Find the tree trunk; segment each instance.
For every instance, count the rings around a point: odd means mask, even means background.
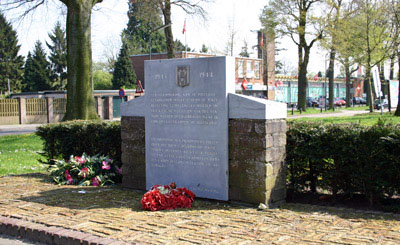
[[[173,39],[172,28],[173,27],[169,26],[164,29],[165,36],[166,38],[167,54],[169,59],[175,58],[176,57],[175,52],[175,44]],[[171,23],[171,5],[170,0],[165,0],[164,3],[164,7],[163,5],[162,10],[164,18],[164,24],[166,25],[170,23]]]
[[[93,94],[92,67],[91,34],[91,10],[94,5],[95,1],[83,0],[70,0],[67,5],[68,10],[67,15],[66,29],[67,35],[67,65],[68,69],[67,78],[67,109],[64,120],[68,120],[81,119],[85,120],[90,119],[97,119],[98,117],[96,112]]]
[[[307,66],[306,66],[303,61],[300,65],[299,63],[298,83],[298,108],[304,110],[302,111],[306,111],[306,105],[307,89],[308,85],[307,74]]]
[[[373,95],[371,77],[371,70],[369,64],[366,68],[365,81],[367,84],[367,104],[368,102],[370,112],[373,112],[374,108],[373,107]]]
[[[398,86],[399,87],[398,100],[397,108],[394,114],[396,116],[400,116],[400,53],[398,50],[397,54],[398,62],[399,69],[398,74],[399,81]]]
[[[331,48],[329,66],[328,70],[329,76],[329,108],[332,109],[333,109],[334,103],[334,96],[335,98],[334,91],[334,67],[335,55],[336,53],[334,48]]]
[[[349,62],[346,61],[344,65],[346,80],[346,107],[350,107],[351,101],[350,91],[351,81],[351,75]]]

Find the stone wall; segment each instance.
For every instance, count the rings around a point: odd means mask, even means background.
[[[286,194],[285,157],[286,133],[286,121],[283,119],[265,120],[237,119],[229,119],[229,194],[230,200],[239,201],[256,204],[263,203],[270,207],[278,206],[285,202]]]
[[[237,201],[256,204],[263,203],[270,207],[278,206],[284,203],[286,195],[285,157],[286,135],[286,121],[283,119],[265,120],[257,119],[229,119],[229,199],[233,201]],[[123,116],[121,120],[122,155],[123,169],[123,186],[129,188],[141,190],[145,190],[145,121],[144,117],[139,117]]]
[[[125,187],[140,190],[145,190],[145,183],[146,185],[145,176],[145,117],[121,117],[121,148],[122,156],[123,167],[122,165],[123,177],[122,183],[123,187]]]

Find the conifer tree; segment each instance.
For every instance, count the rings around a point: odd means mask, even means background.
[[[65,32],[62,28],[60,22],[57,22],[52,32],[53,33],[49,33],[49,37],[52,43],[45,42],[50,51],[49,60],[50,60],[52,87],[53,89],[60,90],[64,89],[66,84],[67,74],[66,70],[67,66],[67,62],[66,41]]]
[[[46,58],[45,50],[44,52],[41,42],[37,41],[35,44],[35,49],[32,56],[29,52],[25,67],[24,82],[25,86],[24,91],[34,92],[39,91],[49,90],[51,82],[50,76],[50,65]]]
[[[158,9],[153,7],[152,3],[148,1],[140,1],[136,2],[129,2],[129,9],[128,14],[129,20],[127,26],[122,33],[122,41],[128,45],[128,49],[130,54],[145,54],[149,53],[149,42],[151,38],[152,53],[160,53],[166,51],[166,46],[165,35],[160,31],[152,31],[156,28],[163,25],[160,13]]]
[[[128,47],[126,43],[123,43],[121,48],[120,51],[119,55],[115,64],[113,78],[112,82],[113,86],[113,89],[128,88],[133,88],[136,83],[136,75],[133,69],[132,64],[127,52],[128,51]]]
[[[6,20],[4,15],[0,11],[0,89],[1,93],[8,91],[8,79],[10,82],[11,91],[17,91],[21,89],[21,82],[23,74],[23,66],[24,64],[23,57],[18,54],[20,47],[18,44],[17,35],[15,31],[12,28],[11,24]]]

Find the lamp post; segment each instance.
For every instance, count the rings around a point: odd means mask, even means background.
[[[149,36],[149,58],[151,61],[151,53],[152,55],[151,46],[151,34],[157,31],[162,30],[172,25],[172,23],[167,23],[169,24],[166,24],[162,26],[158,27],[155,29],[150,31]]]

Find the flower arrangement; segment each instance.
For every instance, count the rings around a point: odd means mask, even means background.
[[[113,184],[121,181],[122,170],[114,161],[107,156],[100,156],[96,155],[91,157],[84,154],[81,156],[71,156],[68,161],[62,160],[57,160],[54,165],[49,167],[50,174],[56,184],[67,185],[75,184],[83,186],[101,186],[109,184]]]
[[[154,185],[149,191],[145,193],[141,201],[142,209],[151,211],[166,210],[174,209],[179,208],[190,208],[192,203],[194,200],[195,196],[193,192],[185,188],[177,188],[175,183],[171,183],[170,185]]]

